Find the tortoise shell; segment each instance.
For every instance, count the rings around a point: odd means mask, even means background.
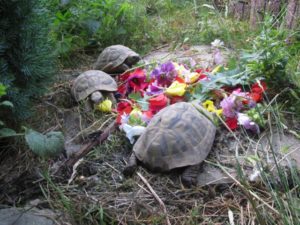
[[[126,63],[126,66],[130,67],[135,64],[140,60],[140,55],[135,52],[129,48],[125,46],[121,45],[114,45],[106,48],[105,48],[99,56],[95,64],[94,65],[94,69],[98,69],[108,73],[121,72],[125,72],[123,71],[127,70],[122,67],[121,67],[123,63]]]
[[[117,89],[117,84],[113,78],[109,75],[104,72],[97,70],[90,70],[81,74],[75,79],[72,87],[71,92],[74,97],[76,101],[80,101],[86,98],[94,92],[97,91],[116,91]]]
[[[148,125],[145,131],[138,139],[133,148],[133,150],[138,160],[139,160],[150,170],[158,172],[165,172],[175,168],[189,166],[198,164],[205,160],[212,147],[215,135],[216,128],[212,122],[203,114],[198,111],[192,103],[181,102],[168,106],[155,115]],[[201,108],[201,111],[205,109],[200,106],[196,106]]]

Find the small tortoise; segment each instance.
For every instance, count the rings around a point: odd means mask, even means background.
[[[113,78],[109,75],[104,72],[97,70],[90,70],[81,74],[75,79],[72,87],[71,92],[77,102],[78,102],[85,99],[89,96],[90,96],[91,100],[96,104],[100,102],[103,98],[101,91],[106,91],[110,92],[118,90],[117,89],[117,84]]]
[[[203,162],[211,150],[215,135],[216,129],[215,125],[208,118],[212,116],[198,104],[196,109],[193,103],[180,102],[169,106],[160,111],[157,115],[155,115],[148,125],[145,131],[138,139],[133,148],[133,152],[126,167],[123,172],[126,175],[132,175],[137,167],[137,161],[140,161],[147,168],[155,172],[165,172],[175,168],[186,167],[182,174],[181,179],[184,185],[189,186],[196,185],[200,162]],[[197,110],[198,108],[202,113]]]
[[[122,45],[115,45],[105,48],[103,51],[99,56],[95,64],[94,65],[94,69],[98,69],[108,73],[120,73],[124,72],[139,61],[141,59],[139,55],[135,52],[129,48]]]

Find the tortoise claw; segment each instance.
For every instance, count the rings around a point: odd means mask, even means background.
[[[188,188],[193,187],[191,186],[196,186],[197,184],[197,177],[193,177],[181,176],[181,180],[184,186]]]
[[[123,174],[126,176],[132,176],[135,171],[137,168],[137,161],[136,157],[134,153],[133,152],[129,159],[129,161],[125,168],[124,167]]]
[[[137,168],[137,166],[135,165],[128,165],[124,168],[123,172],[124,176],[132,176]]]
[[[181,180],[184,186],[190,188],[188,187],[197,186],[197,178],[199,171],[199,169],[200,165],[193,165],[195,166],[190,166],[186,168],[183,172],[182,177],[181,175]]]

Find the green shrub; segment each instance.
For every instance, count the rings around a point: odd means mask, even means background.
[[[55,16],[52,26],[51,38],[56,44],[56,50],[61,56],[67,58],[70,54],[88,47],[106,47],[107,45],[119,43],[122,44],[129,44],[131,36],[138,25],[147,22],[141,18],[135,17],[138,12],[135,10],[133,5],[125,1],[111,0],[105,0],[101,1],[97,0],[80,0],[78,1],[68,1],[68,3],[63,5],[57,1],[51,1],[47,4],[48,8]]]
[[[31,102],[32,98],[41,94],[45,91],[54,75],[55,68],[54,60],[54,56],[51,52],[51,47],[48,41],[48,36],[49,28],[45,10],[41,9],[39,0],[0,0],[0,82],[8,87],[6,96],[2,97],[11,101],[14,106],[12,110],[14,118],[19,119],[26,119],[30,114]]]

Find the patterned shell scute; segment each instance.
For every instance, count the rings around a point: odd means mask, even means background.
[[[75,79],[72,87],[71,92],[74,97],[76,101],[80,101],[86,98],[94,92],[97,91],[116,91],[117,89],[117,84],[113,78],[109,75],[104,72],[97,70],[90,70],[81,74]]]
[[[140,136],[133,148],[134,151],[137,158],[144,163],[146,167],[153,171],[162,172],[181,167],[199,164],[206,158],[211,149],[214,140],[216,129],[213,123],[202,114],[190,103],[181,102],[169,106],[160,111],[151,121],[148,125],[145,132]]]
[[[139,58],[141,56],[129,48],[125,46],[121,45],[113,45],[104,49],[100,55],[99,56],[95,64],[94,63],[94,68],[102,70],[106,72],[109,72],[113,70],[125,62],[125,60],[129,57],[135,57]]]

